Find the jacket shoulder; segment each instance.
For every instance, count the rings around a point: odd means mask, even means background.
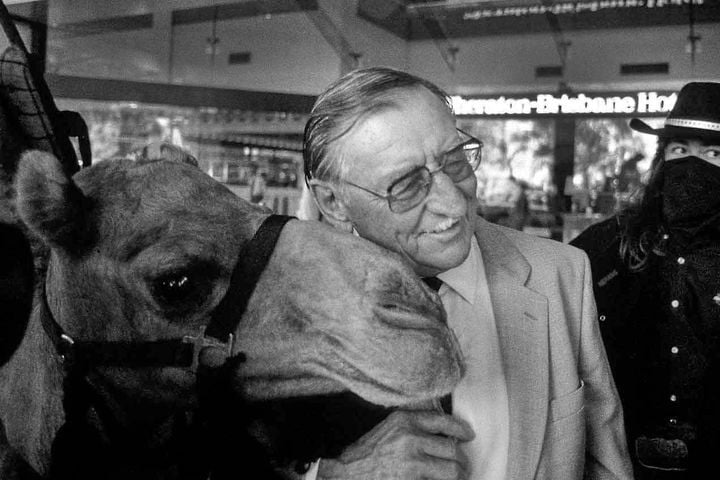
[[[614,253],[617,249],[617,243],[619,240],[620,228],[617,217],[613,216],[605,220],[592,225],[586,229],[570,242],[571,245],[581,249],[587,253],[591,260],[604,255],[611,249]]]
[[[570,266],[577,268],[584,265],[586,261],[586,254],[581,250],[571,245],[554,240],[533,235],[498,225],[492,225],[492,228],[497,228],[499,233],[509,240],[513,245],[525,258],[530,264],[534,270],[538,269],[553,268],[559,269]]]

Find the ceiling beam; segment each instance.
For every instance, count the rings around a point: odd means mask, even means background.
[[[459,51],[459,47],[454,42],[449,39],[448,33],[444,23],[441,19],[434,14],[429,15],[420,14],[420,19],[439,51],[444,61],[451,72],[454,72],[457,65],[457,55]]]
[[[339,56],[341,64],[341,75],[359,67],[362,53],[354,49],[342,31],[335,23],[329,14],[319,5],[318,8],[313,10],[306,10],[305,13],[326,41]]]

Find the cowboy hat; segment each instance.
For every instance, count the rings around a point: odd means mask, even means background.
[[[685,85],[679,92],[676,103],[666,119],[663,127],[655,129],[640,119],[634,117],[630,122],[630,127],[637,131],[666,138],[675,137],[711,139],[720,141],[720,83],[702,82],[693,82]]]

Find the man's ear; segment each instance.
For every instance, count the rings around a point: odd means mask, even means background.
[[[352,232],[352,224],[349,217],[346,206],[339,194],[339,188],[336,184],[316,179],[311,179],[309,187],[323,216],[323,219],[334,227],[343,231]]]

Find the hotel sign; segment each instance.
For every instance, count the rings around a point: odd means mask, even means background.
[[[640,91],[605,94],[595,93],[549,94],[545,93],[533,95],[519,96],[474,97],[452,96],[451,99],[455,113],[460,116],[527,116],[531,117],[569,115],[598,116],[628,116],[632,115],[649,116],[665,116],[673,107],[678,95],[673,92]]]

